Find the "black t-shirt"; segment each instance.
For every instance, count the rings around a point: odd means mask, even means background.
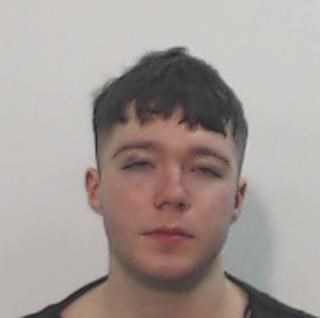
[[[242,288],[249,294],[249,302],[248,307],[244,316],[248,316],[249,311],[251,312],[249,317],[254,318],[317,318],[302,311],[290,307],[276,300],[268,295],[257,290],[248,284],[243,282],[227,273],[226,274],[228,279]],[[61,318],[61,312],[70,304],[88,291],[107,280],[107,275],[91,283],[86,285],[73,293],[61,302],[49,306],[37,313],[26,316],[23,318]]]

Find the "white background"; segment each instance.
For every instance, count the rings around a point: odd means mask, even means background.
[[[87,167],[94,164],[93,136],[91,130],[91,109],[92,93],[107,79],[120,73],[146,51],[180,45],[187,46],[192,53],[205,59],[217,68],[243,101],[250,125],[250,135],[245,168],[250,187],[242,220],[236,225],[228,243],[226,254],[227,268],[233,273],[291,305],[319,314],[320,222],[320,166],[320,109],[320,1],[316,0],[167,1],[80,1],[0,0],[0,165],[1,173],[0,194],[0,279],[1,317],[19,317],[59,300],[78,287],[105,274],[107,267],[107,249],[101,219],[90,210],[87,204],[84,187],[84,172]]]

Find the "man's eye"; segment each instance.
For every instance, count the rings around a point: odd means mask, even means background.
[[[221,178],[222,175],[221,174],[217,169],[214,169],[210,167],[201,166],[199,167],[195,167],[193,170],[198,172],[206,176],[211,177]]]
[[[125,169],[141,169],[150,168],[152,164],[150,163],[152,162],[146,161],[137,161],[135,162],[130,163],[126,165],[121,169],[127,170]]]

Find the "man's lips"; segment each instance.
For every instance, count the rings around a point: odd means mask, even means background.
[[[173,227],[167,226],[162,226],[143,233],[143,235],[148,236],[150,236],[156,238],[162,238],[160,237],[167,238],[184,238],[188,238],[190,239],[194,237],[193,235],[184,229],[180,227],[174,226]]]

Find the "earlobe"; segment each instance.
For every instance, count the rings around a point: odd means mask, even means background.
[[[85,178],[85,186],[86,186],[88,202],[91,207],[95,212],[100,213],[101,204],[100,199],[100,176],[98,171],[94,168],[89,168],[86,173]]]

